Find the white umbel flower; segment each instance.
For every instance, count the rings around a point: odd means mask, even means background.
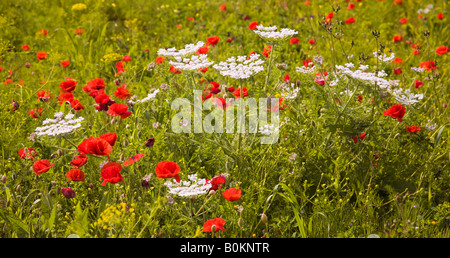
[[[340,76],[345,75],[352,78],[365,82],[366,84],[373,85],[377,84],[381,89],[384,89],[390,87],[396,86],[398,85],[398,81],[394,80],[387,80],[381,77],[386,77],[387,75],[383,70],[379,71],[377,75],[375,73],[367,72],[360,70],[359,69],[354,71],[350,69],[347,67],[339,65],[336,65],[337,73]]]
[[[403,105],[412,105],[419,102],[423,99],[423,94],[415,94],[410,92],[410,89],[407,89],[403,91],[402,89],[394,89],[392,93],[397,101],[401,103]]]
[[[201,195],[206,194],[211,187],[212,187],[211,183],[207,183],[207,179],[198,179],[196,174],[192,174],[194,175],[188,175],[188,177],[189,181],[185,181],[181,180],[178,184],[175,180],[166,181],[168,182],[164,183],[169,189],[168,193],[184,197],[187,197]]]
[[[187,71],[196,71],[196,70],[211,66],[214,62],[213,61],[209,61],[206,54],[202,54],[200,55],[193,55],[189,58],[183,58],[179,56],[174,57],[176,61],[169,61],[169,64],[174,65],[177,69]]]
[[[290,38],[299,33],[295,30],[290,29],[286,28],[282,28],[280,31],[276,31],[278,27],[274,26],[270,27],[266,27],[262,25],[258,25],[254,31],[254,33],[258,35],[264,39],[270,41],[279,41],[284,40]]]
[[[218,64],[214,64],[213,68],[219,71],[222,76],[226,76],[230,77],[234,79],[246,79],[264,70],[263,66],[264,62],[263,60],[259,59],[260,55],[258,54],[251,54],[248,60],[246,56],[231,57],[226,60],[228,61],[222,61]]]
[[[387,54],[380,55],[379,56],[377,52],[373,52],[373,55],[379,60],[383,62],[391,62],[394,58],[395,60],[395,54],[393,53],[392,52],[390,56],[385,55]]]
[[[161,92],[160,91],[160,89],[157,89],[151,93],[148,94],[147,97],[143,98],[143,99],[135,101],[138,103],[143,103],[151,100],[155,98],[157,93]]]
[[[73,114],[68,114],[64,116],[64,113],[60,112],[56,112],[53,119],[45,119],[43,122],[43,126],[35,128],[35,131],[37,136],[47,135],[52,136],[69,133],[81,127],[81,123],[84,119],[83,117],[79,117],[75,119],[73,119],[75,115]]]
[[[157,51],[158,56],[159,55],[169,57],[184,57],[192,55],[197,52],[197,50],[204,46],[204,42],[200,41],[195,44],[189,44],[185,45],[185,47],[179,50],[173,47],[174,48],[166,48],[168,49],[162,48]]]

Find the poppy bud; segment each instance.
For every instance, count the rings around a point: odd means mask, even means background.
[[[91,188],[92,190],[94,186],[91,182],[89,185],[90,190]]]
[[[24,64],[24,65],[26,68],[30,68],[31,66],[31,64],[27,62],[27,63]]]
[[[21,188],[21,187],[20,183],[18,186],[17,184],[16,191],[17,192],[19,192]]]
[[[123,144],[125,147],[129,145],[129,143],[127,139],[125,139]]]
[[[216,231],[216,227],[217,228],[215,224],[211,226],[211,231],[214,232]]]
[[[62,150],[60,149],[58,149],[57,152],[58,155],[61,156],[63,155]]]
[[[268,218],[266,214],[261,214],[261,221],[266,224],[268,223]]]
[[[448,104],[447,103],[443,103],[442,107],[443,105],[443,108],[447,108]]]
[[[7,178],[6,175],[3,175],[1,181],[3,182],[1,183],[6,183]]]

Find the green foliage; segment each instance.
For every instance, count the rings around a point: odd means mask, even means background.
[[[226,231],[216,232],[213,237],[348,237],[363,238],[376,235],[382,237],[449,237],[450,159],[448,104],[450,87],[448,62],[449,54],[436,55],[436,47],[449,46],[448,5],[443,1],[404,0],[400,6],[388,1],[356,2],[353,10],[347,9],[347,1],[313,1],[309,6],[302,1],[225,1],[227,10],[219,11],[221,1],[127,1],[123,0],[87,1],[5,0],[0,5],[0,75],[4,83],[0,86],[0,177],[0,237],[104,238],[210,237],[214,234],[202,232],[204,223],[209,219],[221,217],[226,221]],[[212,81],[227,87],[246,87],[251,98],[281,97],[288,85],[300,88],[297,97],[283,100],[286,108],[280,111],[280,138],[275,144],[260,144],[260,133],[176,133],[172,131],[171,120],[179,110],[172,110],[171,103],[179,97],[194,101],[193,89],[204,90],[204,82]],[[209,47],[208,58],[216,63],[238,55],[260,54],[269,43],[256,36],[248,27],[252,21],[268,26],[298,30],[299,45],[283,41],[273,48],[269,58],[262,56],[265,71],[241,82],[222,76],[210,66],[206,73],[176,74],[169,71],[169,59],[156,65],[157,51],[162,48],[178,48],[215,36],[221,37],[218,45]],[[185,181],[192,175],[208,179],[227,174],[227,182],[214,192],[189,198],[168,193],[167,178],[156,178],[155,165],[164,160],[174,161],[181,167],[180,178]],[[109,156],[88,155],[88,162],[82,167],[86,180],[78,182],[67,180],[66,174],[72,167],[69,162],[78,154],[77,147],[83,140],[113,131],[118,137]],[[124,120],[95,109],[96,101],[81,89],[94,78],[104,78],[105,91],[116,103],[127,104],[132,114]],[[58,111],[84,118],[79,129],[64,135],[32,137],[32,132]],[[337,66],[346,64],[369,65],[371,72],[384,70],[387,79],[399,81],[396,87],[384,89],[354,78],[337,76]],[[401,123],[382,113],[397,102],[393,89],[409,90],[424,97],[418,103],[406,105],[407,111]],[[107,161],[122,163],[137,153],[145,154],[144,158],[122,169],[123,183],[101,185],[100,170]],[[59,103],[60,83],[67,78],[73,78],[78,83],[73,97],[81,102],[85,109],[76,111],[67,104]],[[135,102],[160,89],[153,100],[143,103],[131,103],[115,96],[114,91],[125,83]],[[33,172],[33,162],[47,158],[55,165],[47,172],[37,175]],[[242,197],[233,203],[228,201],[221,195],[228,188],[242,189]],[[428,60],[434,60],[438,69],[417,73],[410,69]],[[394,53],[403,63],[382,62],[372,56],[376,51],[388,55]],[[37,153],[33,160],[20,158],[17,151],[26,147],[34,148]],[[317,71],[313,73],[296,72],[306,59],[312,60]],[[327,84],[321,86],[315,82],[317,74],[327,71]],[[132,60],[124,63],[125,72],[118,74],[117,64],[126,54]],[[68,199],[61,192],[62,187],[72,187],[76,197]],[[52,94],[48,101],[40,101],[36,94],[44,89]],[[430,4],[434,5],[421,19],[417,9],[425,9]],[[42,113],[35,119],[28,112],[42,107]],[[42,51],[49,55],[45,60],[37,61],[36,54]],[[408,132],[405,127],[415,125],[422,129],[416,133]],[[404,36],[402,42],[396,44],[392,39],[396,34]],[[420,55],[413,55],[413,44],[420,45]],[[149,137],[156,140],[152,147],[144,146]],[[424,86],[415,89],[415,80],[424,81]],[[141,180],[149,174],[150,179],[144,188]],[[343,22],[353,16],[357,22],[350,24]],[[328,24],[325,17],[332,12],[334,16]],[[402,74],[392,72],[397,66],[402,68]],[[235,98],[232,94],[221,92],[220,96]],[[409,18],[406,24],[399,23],[399,18]],[[71,61],[67,68],[60,64],[65,60]],[[261,213],[268,217],[268,221],[261,221]],[[30,51],[23,50],[21,45],[29,45]],[[330,82],[338,78],[339,82],[331,87]],[[439,12],[445,15],[442,20],[436,17]],[[49,33],[44,36],[40,35],[43,28]],[[290,82],[282,81],[288,73]],[[203,118],[211,112],[203,110]]]

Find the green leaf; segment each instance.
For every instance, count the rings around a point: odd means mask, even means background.
[[[29,236],[29,233],[27,224],[22,221],[21,219],[16,216],[12,214],[10,214],[8,210],[0,209],[0,215],[6,222],[10,224],[13,230],[17,235],[20,238],[24,238]]]

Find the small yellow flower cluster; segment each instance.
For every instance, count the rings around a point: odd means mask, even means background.
[[[95,222],[94,221],[94,226],[100,226],[104,229],[108,229],[109,226],[119,224],[125,224],[133,220],[135,215],[134,208],[133,208],[135,204],[133,203],[132,202],[128,208],[126,203],[121,203],[116,205],[112,205],[106,208],[100,215],[99,219]]]
[[[112,53],[110,54],[106,54],[101,60],[101,61],[106,63],[120,61],[123,57],[123,56],[117,53]]]
[[[74,4],[71,9],[73,10],[71,11],[82,11],[86,9],[87,9],[87,8],[86,4],[82,3],[76,3],[78,4]]]

